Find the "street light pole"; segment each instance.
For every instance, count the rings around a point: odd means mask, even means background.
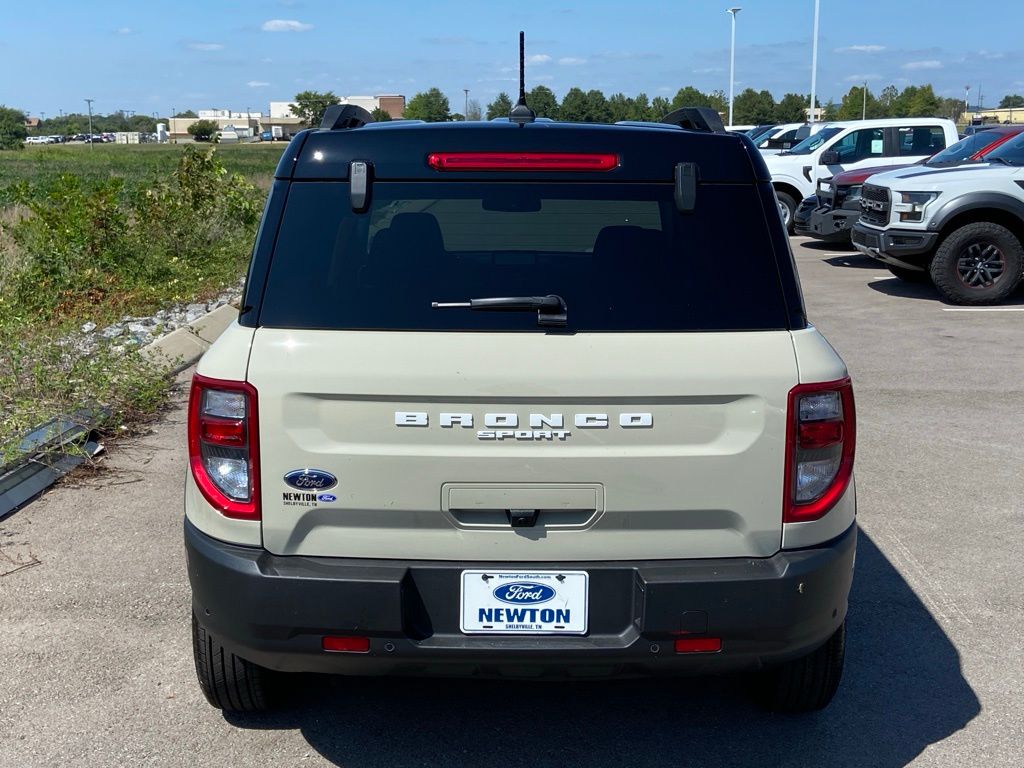
[[[88,107],[89,123],[89,140],[90,150],[94,149],[93,148],[93,137],[92,114],[92,104],[95,99],[84,99],[87,103]]]
[[[742,10],[740,7],[732,7],[725,11],[731,15],[731,35],[730,58],[729,95],[729,108],[728,121],[730,128],[733,124],[734,84],[735,46],[736,24],[736,14]]]
[[[465,103],[463,117],[464,115],[464,121],[468,120],[468,99],[469,89],[464,89],[465,99]]]
[[[863,93],[862,116],[862,120],[866,120],[866,105],[867,85],[867,81],[865,81],[863,87]]]
[[[819,0],[815,0],[813,28],[812,57],[811,89],[810,98],[810,117],[809,122],[814,124],[816,113],[815,109],[816,99],[816,77],[818,46],[819,14]]]

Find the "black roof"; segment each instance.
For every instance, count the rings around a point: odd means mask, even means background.
[[[385,180],[463,180],[472,179],[535,180],[605,182],[672,182],[676,163],[696,162],[700,183],[751,183],[771,180],[760,154],[745,135],[687,130],[674,125],[655,123],[591,124],[540,120],[520,126],[504,120],[485,122],[426,123],[411,121],[374,122],[358,128],[334,130],[308,130],[297,134],[284,153],[275,174],[277,178],[300,180],[346,180],[351,161],[370,162],[374,178]],[[621,159],[618,168],[605,172],[527,171],[477,172],[439,172],[426,165],[429,153],[462,151],[549,152],[616,152]]]

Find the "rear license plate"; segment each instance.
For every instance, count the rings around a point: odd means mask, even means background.
[[[581,635],[587,632],[587,621],[589,573],[576,571],[504,572],[480,570],[462,571],[460,611],[460,630],[467,634],[562,634]]]

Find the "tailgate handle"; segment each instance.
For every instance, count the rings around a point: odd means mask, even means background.
[[[522,527],[534,527],[539,516],[539,510],[535,509],[508,509],[506,512],[509,518],[510,525],[515,528]]]

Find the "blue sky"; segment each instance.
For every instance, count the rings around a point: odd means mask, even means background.
[[[514,91],[518,29],[527,31],[528,86],[544,83],[561,96],[570,86],[670,96],[683,85],[728,91],[729,3],[708,1],[505,0],[501,2],[408,2],[404,0],[203,0],[152,1],[56,0],[19,2],[6,9],[0,31],[0,60],[5,62],[0,88],[0,103],[48,115],[85,109],[83,99],[90,96],[98,113],[127,109],[142,113],[215,107],[266,110],[269,100],[288,100],[303,89],[331,90],[340,95],[416,92],[435,85],[448,94],[454,111],[462,111],[464,87],[485,106],[500,90]],[[821,0],[818,87],[821,99],[838,98],[853,84],[866,80],[876,93],[882,86],[932,83],[940,95],[961,96],[970,82],[972,105],[981,85],[988,106],[1008,92],[1024,92],[1024,1],[1012,0],[970,12],[970,4],[921,0]],[[809,92],[813,0],[738,0],[736,90],[768,88],[778,97],[787,91]]]

